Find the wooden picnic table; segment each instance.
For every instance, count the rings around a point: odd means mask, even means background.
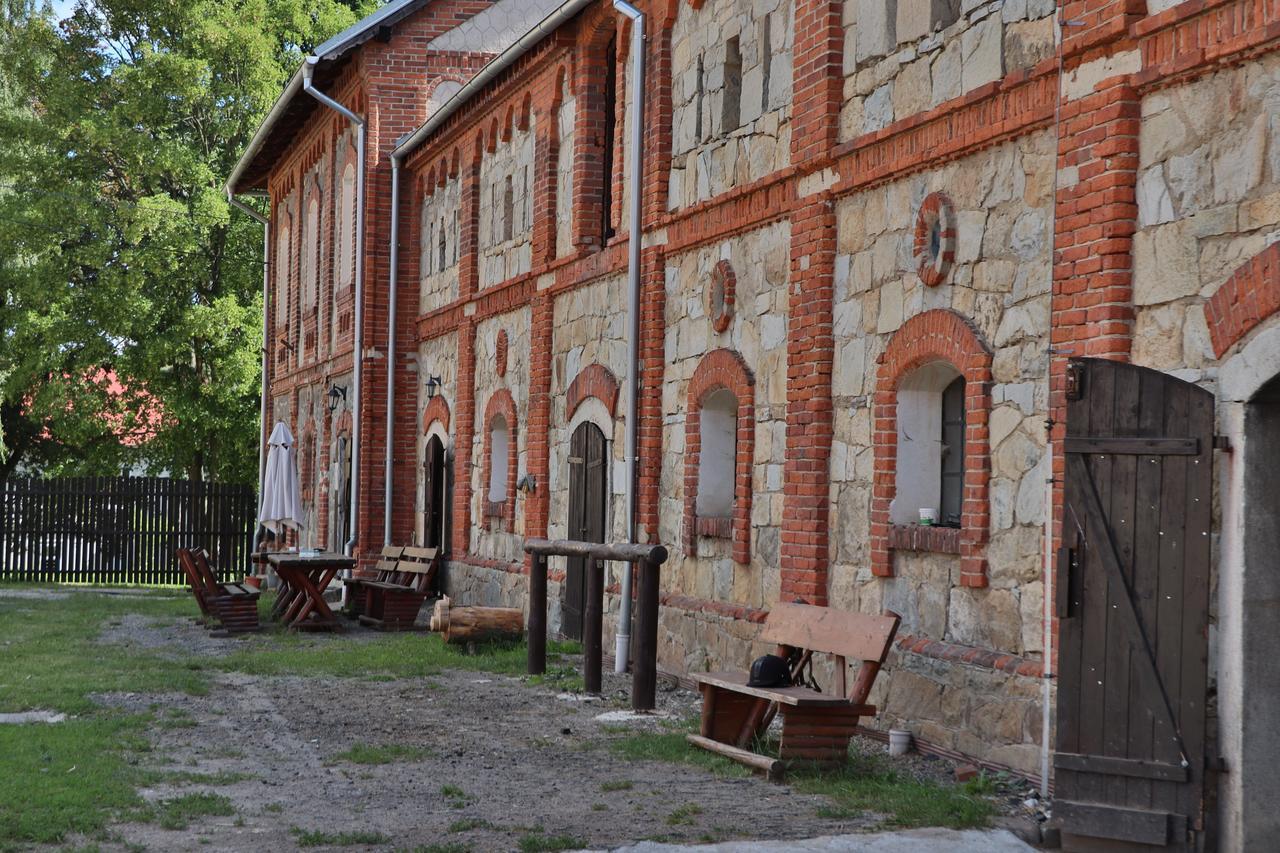
[[[355,559],[338,553],[324,552],[316,554],[277,552],[266,554],[267,561],[276,572],[281,582],[272,614],[292,630],[341,630],[342,625],[324,598],[324,591],[339,571],[355,568]]]

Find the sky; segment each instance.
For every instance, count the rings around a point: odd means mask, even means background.
[[[74,0],[53,0],[53,6],[55,14],[61,19],[70,13],[74,6]]]

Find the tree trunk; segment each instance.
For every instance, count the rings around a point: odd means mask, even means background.
[[[522,611],[518,608],[454,607],[447,596],[436,603],[430,625],[432,631],[441,633],[445,643],[462,643],[490,639],[518,639],[523,633],[524,628]]]

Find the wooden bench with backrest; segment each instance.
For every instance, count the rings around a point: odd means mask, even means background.
[[[834,656],[834,681],[828,693],[804,686],[772,687],[748,687],[749,673],[723,672],[692,675],[702,691],[703,702],[700,734],[688,735],[689,742],[766,772],[770,779],[779,779],[789,764],[799,762],[838,765],[847,761],[849,743],[860,718],[875,716],[876,708],[866,703],[876,676],[891,647],[899,622],[899,615],[887,611],[882,615],[850,613],[812,605],[779,603],[769,612],[759,638],[777,645],[775,653],[794,662],[792,668],[793,680],[817,652]],[[777,759],[750,751],[753,741],[762,736],[777,713],[782,715],[782,736]],[[847,666],[852,659],[862,661],[851,688],[846,689]]]
[[[373,582],[388,582],[394,577],[398,563],[405,549],[403,546],[387,546],[382,549],[381,557],[374,569],[373,575],[344,578],[342,582],[346,588],[346,594],[344,612],[348,617],[355,619],[366,613],[368,598],[368,589],[366,585]]]
[[[203,547],[192,549],[177,549],[177,556],[202,613],[220,623],[225,630],[232,633],[254,632],[260,628],[258,610],[259,590],[242,584],[221,582],[211,564],[208,553]]]
[[[439,552],[436,548],[411,547],[404,548],[394,570],[386,580],[367,581],[363,585],[367,592],[365,611],[359,618],[360,623],[382,630],[409,630],[413,628],[422,605],[432,590],[438,566]]]

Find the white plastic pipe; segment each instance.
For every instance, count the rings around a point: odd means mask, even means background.
[[[395,378],[397,334],[397,308],[399,251],[398,236],[400,220],[400,159],[393,152],[390,156],[391,166],[391,207],[389,249],[389,292],[387,360],[386,443],[384,465],[384,546],[392,545],[392,509],[396,389]]]
[[[645,61],[645,15],[624,0],[613,0],[614,8],[632,21],[632,82],[627,159],[629,171],[629,217],[628,324],[629,328],[626,388],[625,466],[626,470],[625,513],[628,543],[636,543],[635,491],[637,476],[638,393],[642,227],[641,223],[642,203],[643,119]],[[632,610],[633,565],[627,561],[622,568],[620,613],[615,643],[615,672],[625,672],[628,664]]]
[[[357,194],[355,224],[356,234],[354,249],[355,268],[354,277],[354,320],[353,389],[351,407],[353,417],[351,454],[352,466],[349,513],[349,537],[344,545],[344,552],[350,556],[358,539],[358,512],[361,477],[360,472],[362,401],[362,370],[364,358],[363,334],[364,292],[364,231],[366,164],[366,123],[365,119],[313,87],[314,69],[319,60],[317,56],[308,56],[303,67],[303,91],[327,107],[342,115],[357,127]]]

